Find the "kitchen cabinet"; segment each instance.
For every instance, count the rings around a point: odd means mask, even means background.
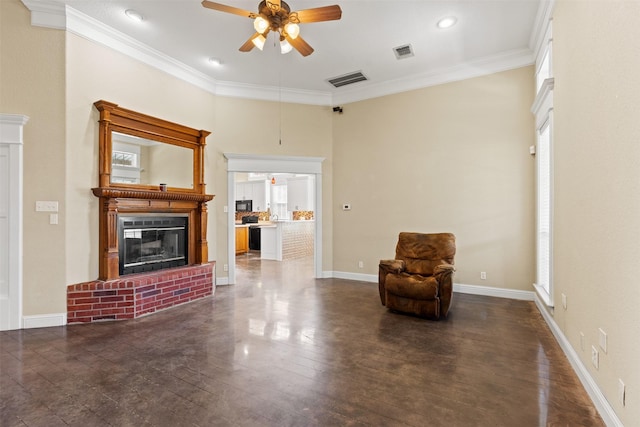
[[[304,177],[299,177],[289,178],[287,181],[287,211],[314,211],[313,197],[314,193],[313,188],[313,178],[306,176]]]
[[[240,182],[236,184],[236,197],[235,195],[236,200],[253,200],[253,187],[252,182]]]
[[[242,254],[248,252],[249,248],[249,227],[245,225],[240,226],[236,226],[235,229],[236,251],[236,255]]]
[[[262,212],[267,211],[270,199],[270,194],[269,181],[263,180],[259,181],[249,181],[236,183],[236,200],[252,200],[252,210],[255,212]]]
[[[258,212],[266,212],[269,205],[270,199],[270,182],[266,180],[256,181],[252,182],[253,211]]]

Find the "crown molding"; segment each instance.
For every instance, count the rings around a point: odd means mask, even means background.
[[[356,87],[334,94],[333,99],[335,105],[369,99],[428,87],[461,80],[493,74],[499,72],[531,65],[535,62],[533,52],[529,49],[519,49],[479,59],[452,67],[438,69],[425,73],[394,80],[369,85],[358,88]]]
[[[85,39],[96,42],[126,55],[184,81],[192,84],[208,92],[216,94],[216,81],[208,76],[142,43],[137,40],[118,31],[109,26],[70,7],[66,7],[66,30]]]
[[[254,85],[227,81],[219,81],[184,64],[76,10],[61,3],[48,0],[20,0],[31,11],[31,25],[65,30],[86,39],[103,45],[202,89],[215,95],[240,98],[304,104],[328,106],[364,100],[399,93],[490,74],[533,64],[535,60],[531,49],[524,49],[513,51],[478,59],[469,63],[385,82],[369,84],[353,88],[342,88],[336,93]],[[542,0],[541,4],[550,2]]]
[[[293,103],[328,106],[332,105],[333,100],[330,92],[312,91],[296,89],[273,87],[275,86],[264,86],[225,81],[217,81],[215,94],[223,96],[258,100],[273,101],[277,101]]]
[[[533,52],[538,53],[545,39],[545,35],[550,22],[552,18],[553,11],[555,6],[555,0],[540,0],[538,9],[531,35],[530,34],[529,47]]]
[[[31,24],[34,26],[58,29],[66,29],[66,5],[58,2],[43,0],[21,0],[24,5],[31,11]]]

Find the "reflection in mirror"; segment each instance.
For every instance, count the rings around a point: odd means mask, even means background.
[[[110,183],[131,184],[157,185],[164,183],[171,187],[193,189],[193,149],[172,145],[121,133],[117,132],[112,132],[111,174]]]

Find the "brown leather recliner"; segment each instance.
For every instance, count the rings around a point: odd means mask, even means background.
[[[400,232],[396,249],[396,256],[394,260],[381,260],[379,266],[379,291],[382,304],[392,310],[436,320],[446,317],[451,304],[453,289],[454,256],[456,251],[455,236],[450,233],[426,234],[420,233]]]

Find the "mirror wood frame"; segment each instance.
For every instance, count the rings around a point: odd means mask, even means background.
[[[99,280],[111,280],[119,278],[119,261],[117,219],[118,214],[136,214],[140,215],[164,213],[171,214],[188,214],[188,265],[208,263],[207,224],[207,202],[215,197],[205,193],[204,172],[204,150],[209,132],[204,130],[198,130],[123,108],[111,102],[100,100],[93,104],[100,113],[99,126],[99,187],[92,189],[94,195],[100,199],[99,220]],[[162,191],[155,185],[120,183],[111,183],[111,171],[112,135],[113,131],[144,138],[193,150],[193,188],[170,187]]]
[[[211,132],[191,128],[120,107],[116,104],[101,100],[93,104],[100,113],[99,128],[100,162],[99,179],[99,187],[104,188],[126,188],[144,190],[159,190],[157,185],[118,183],[111,183],[112,165],[112,132],[117,132],[172,145],[192,150],[193,169],[192,188],[186,188],[168,187],[170,191],[186,192],[204,194],[204,148],[206,144],[205,139]]]

